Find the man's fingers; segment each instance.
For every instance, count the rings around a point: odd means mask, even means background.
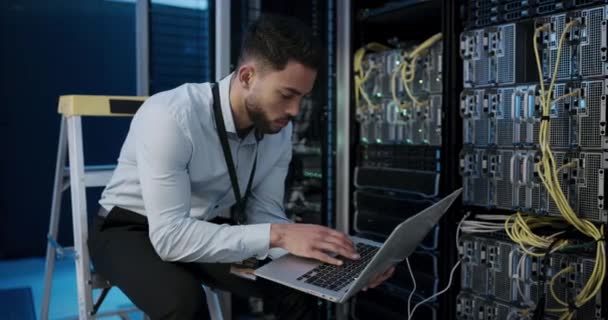
[[[321,251],[315,250],[311,255],[311,257],[320,261],[331,264],[336,265],[342,265],[342,261],[334,258],[326,254]]]
[[[354,244],[352,240],[342,232],[339,232],[329,229],[326,237],[325,240],[331,242],[339,244],[344,247],[346,247],[349,251],[353,252],[350,254],[357,254],[356,249]]]
[[[375,280],[374,280],[372,284],[370,284],[370,287],[374,288],[382,284],[383,281],[384,283],[384,280],[388,279],[383,276],[382,277]]]
[[[338,239],[341,242],[346,243],[352,247],[354,247],[354,243],[353,243],[352,239],[344,234],[344,233],[327,228],[328,234],[328,236]]]
[[[319,246],[323,246],[322,249],[326,249],[327,244],[330,244],[336,247],[336,250],[332,249],[331,251],[339,254],[347,258],[352,259],[359,259],[358,253],[354,249],[354,248],[347,244],[335,238],[329,237],[320,241]]]
[[[374,279],[368,284],[368,287],[373,288],[377,287],[379,285],[384,281],[383,278],[379,277],[378,277]]]
[[[385,281],[392,276],[395,270],[395,267],[392,267],[390,268],[382,274],[373,279],[367,287],[374,288],[376,287]]]
[[[369,287],[374,288],[378,286],[384,282],[387,278],[383,277],[380,278],[375,280],[369,285]]]
[[[315,244],[314,248],[317,249],[324,250],[330,252],[336,253],[344,257],[352,259],[352,255],[351,251],[334,243],[326,242],[321,241]]]
[[[396,267],[392,267],[388,269],[383,275],[385,278],[385,280],[389,278],[394,274],[395,268]]]
[[[381,275],[380,280],[378,284],[379,284],[385,281],[390,278],[393,274],[395,269],[396,268],[392,267],[391,268],[387,270],[384,274]]]
[[[374,288],[376,287],[386,280],[387,279],[383,277],[385,276],[380,276],[380,277],[373,280],[372,283],[369,284],[369,287]]]
[[[351,246],[354,247],[355,245],[351,238],[344,233],[342,232],[334,231],[335,235],[334,236],[340,239],[346,243],[347,243]]]

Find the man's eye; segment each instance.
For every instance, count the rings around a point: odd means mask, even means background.
[[[282,98],[287,99],[292,99],[293,97],[293,95],[285,94],[281,93]]]

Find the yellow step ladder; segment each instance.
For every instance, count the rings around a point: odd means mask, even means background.
[[[60,97],[58,111],[61,115],[61,122],[56,166],[46,255],[44,289],[41,310],[41,319],[45,320],[49,319],[49,312],[54,265],[57,258],[69,257],[74,259],[76,270],[76,280],[78,299],[78,319],[91,319],[113,315],[117,315],[124,319],[128,319],[127,314],[139,310],[135,308],[121,309],[103,313],[97,313],[112,285],[100,275],[91,271],[89,252],[87,245],[88,233],[86,187],[103,187],[109,182],[115,166],[85,166],[84,159],[82,124],[82,116],[119,117],[132,117],[147,97],[119,96],[68,95]],[[71,206],[74,243],[74,247],[63,247],[57,241],[58,230],[62,198],[63,194],[69,187],[71,194]],[[219,297],[217,293],[208,287],[204,287],[212,320],[223,320]],[[102,289],[101,293],[93,304],[93,289]],[[66,168],[66,157],[69,163]]]

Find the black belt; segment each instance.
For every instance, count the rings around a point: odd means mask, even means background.
[[[132,224],[141,225],[148,225],[148,221],[147,216],[139,214],[130,210],[119,207],[113,207],[111,211],[108,211],[102,207],[98,210],[98,216],[101,217],[104,223],[109,223],[114,225],[118,224],[123,225],[128,225]],[[237,223],[229,218],[215,217],[207,222],[218,224],[226,224],[233,225]]]

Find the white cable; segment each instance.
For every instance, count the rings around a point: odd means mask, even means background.
[[[474,233],[478,234],[487,233],[489,234],[498,232],[495,230],[477,230],[463,229],[463,233],[467,233],[471,234]]]
[[[473,231],[478,230],[494,230],[498,228],[498,226],[492,226],[474,225],[475,224],[471,225],[465,224],[464,226],[463,224],[462,230],[469,229]],[[504,229],[504,225],[503,228],[501,229]]]
[[[492,223],[480,221],[466,221],[468,222],[463,225],[466,226],[470,226],[489,227],[496,227],[500,225],[502,225],[504,229],[504,224],[496,223]]]
[[[465,224],[464,226],[463,224],[462,230],[467,229],[476,230],[474,229],[485,230],[494,230],[500,227],[497,225],[483,225],[469,224]],[[501,228],[504,229],[504,226]]]
[[[452,284],[454,272],[458,267],[461,264],[462,260],[459,260],[452,269],[450,273],[449,281],[447,285],[444,289],[429,297],[421,301],[415,305],[411,312],[408,316],[408,320],[412,320],[411,319],[416,309],[421,305],[435,298],[449,290]]]
[[[526,256],[525,252],[521,251],[522,254],[518,263],[517,270],[517,278],[518,278],[516,282],[518,292],[525,301],[527,301],[528,300],[521,288],[521,282],[524,281],[524,264],[526,257]]]
[[[504,229],[504,221],[502,222],[495,222],[479,220],[467,220],[469,221],[465,221],[464,226],[491,226],[489,227],[502,226]],[[508,224],[513,224],[512,222]]]
[[[496,230],[497,228],[501,228],[498,225],[494,225],[490,226],[491,225],[481,225],[471,224],[467,224],[463,226],[462,230],[467,229],[469,229],[473,231],[477,229],[480,230]],[[504,229],[504,225],[502,228],[503,229]]]
[[[460,231],[467,233],[491,233],[504,230],[504,222],[499,223],[495,222],[482,221],[476,220],[466,220],[463,224]]]
[[[468,222],[467,220],[465,224],[472,224],[489,225],[493,225],[504,224],[504,222],[493,222],[482,220],[469,220]]]
[[[484,220],[495,220],[504,221],[510,217],[511,216],[506,215],[502,215],[486,214],[480,214],[475,216],[476,218]]]
[[[460,237],[460,232],[463,222],[464,224],[465,219],[469,217],[470,213],[471,212],[467,212],[463,217],[459,223],[457,227],[456,236],[456,247],[458,248]]]
[[[474,216],[477,220],[468,220],[464,222],[460,230],[465,233],[492,233],[496,232],[503,231],[505,227],[504,221],[511,216],[503,215],[482,214]],[[509,223],[510,226],[514,223]]]
[[[455,271],[461,263],[463,259],[459,259],[450,272],[449,280],[447,285],[444,289],[425,299],[417,303],[410,312],[409,306],[410,306],[408,298],[408,320],[411,320],[416,309],[421,305],[433,299],[446,292],[452,286],[453,276]],[[467,212],[463,217],[459,223],[457,227],[456,236],[456,246],[458,249],[460,237],[460,233],[462,225],[465,221],[465,219],[469,217],[470,213],[471,212]],[[415,285],[416,282],[413,273],[410,267],[410,275]],[[410,295],[410,299],[412,297],[413,291]],[[409,261],[407,261],[408,265],[409,268]]]
[[[417,286],[417,285],[411,266],[409,260],[409,256],[407,259],[406,257],[406,262],[413,284],[413,288],[408,298],[407,309],[408,313],[408,317],[409,316],[411,308],[411,301],[414,294],[416,290]]]

